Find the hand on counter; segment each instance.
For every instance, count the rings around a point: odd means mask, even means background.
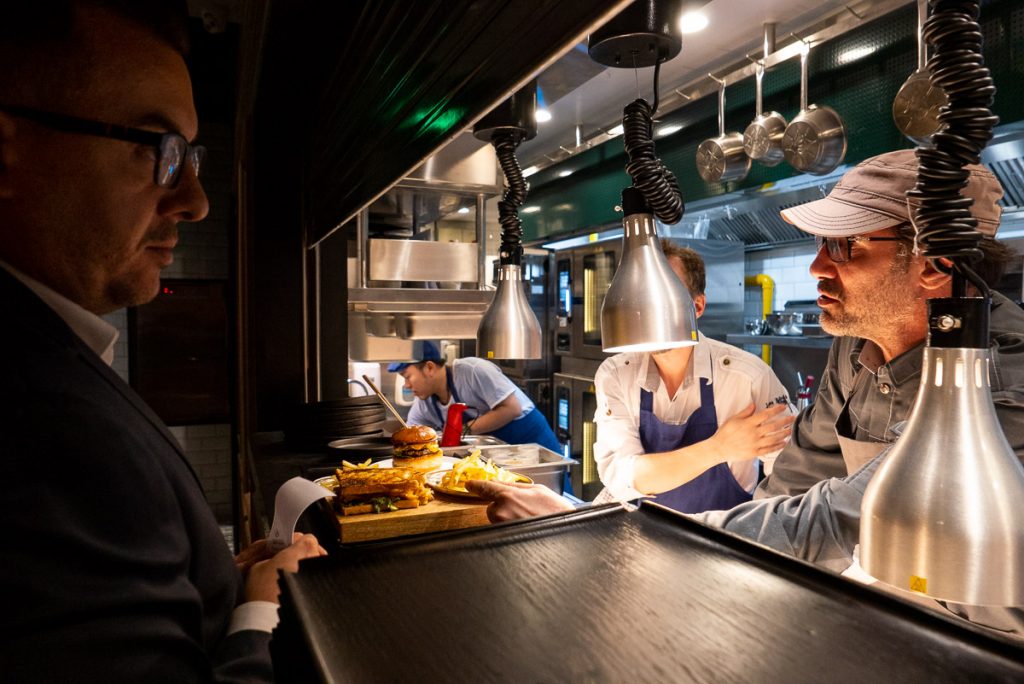
[[[488,519],[492,522],[500,522],[575,510],[569,502],[544,485],[477,480],[468,480],[465,485],[467,490],[476,495],[491,501],[487,508]]]
[[[243,576],[245,583],[245,601],[267,601],[279,604],[278,569],[293,573],[298,571],[299,560],[328,554],[312,534],[294,533],[292,544],[275,554],[268,547],[265,540],[260,540],[249,546],[236,556],[235,562]]]

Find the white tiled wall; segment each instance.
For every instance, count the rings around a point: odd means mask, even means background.
[[[172,426],[170,430],[182,446],[192,466],[202,481],[208,499],[218,521],[231,521],[232,515],[231,429],[229,425]]]
[[[202,222],[179,225],[179,242],[175,250],[174,263],[162,273],[164,278],[225,279],[229,277],[229,239],[232,223],[232,175],[233,135],[231,127],[204,123],[202,137],[209,151],[202,172],[203,186],[209,199],[210,209],[208,216]],[[200,477],[208,499],[218,520],[223,523],[232,523],[232,470],[231,466],[232,440],[230,424],[175,426],[170,430],[180,442],[190,462]],[[129,378],[127,311],[121,310],[103,317],[121,332],[115,347],[113,369],[127,382]]]
[[[763,273],[771,277],[775,283],[774,299],[771,310],[782,310],[788,300],[813,300],[817,298],[816,281],[809,274],[809,267],[815,256],[814,242],[792,246],[781,246],[772,249],[748,252],[745,258],[745,276],[752,276]],[[745,302],[744,313],[745,317],[761,316],[762,296],[760,287],[746,287],[745,292]]]

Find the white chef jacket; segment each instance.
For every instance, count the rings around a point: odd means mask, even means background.
[[[611,496],[624,501],[646,496],[633,487],[637,457],[645,453],[639,436],[641,388],[652,392],[654,415],[664,423],[683,425],[700,406],[700,378],[707,378],[713,392],[719,426],[753,402],[758,411],[779,403],[787,404],[790,415],[796,413],[783,386],[769,366],[759,358],[740,349],[698,334],[698,343],[694,348],[687,374],[674,397],[669,397],[649,352],[627,352],[605,359],[595,377],[597,404],[595,418],[597,433],[594,454],[599,476]],[[757,483],[759,458],[726,461],[740,487],[752,492]],[[768,473],[779,451],[760,456]]]

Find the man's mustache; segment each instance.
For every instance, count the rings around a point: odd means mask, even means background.
[[[826,280],[819,280],[818,286],[817,288],[819,293],[834,299],[840,299],[841,292],[841,288],[832,281]]]

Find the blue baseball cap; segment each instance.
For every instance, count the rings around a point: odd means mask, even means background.
[[[426,361],[440,361],[442,357],[439,349],[437,345],[430,341],[415,341],[413,347],[413,360],[406,362],[398,362],[389,364],[387,371],[400,373],[409,366]]]

